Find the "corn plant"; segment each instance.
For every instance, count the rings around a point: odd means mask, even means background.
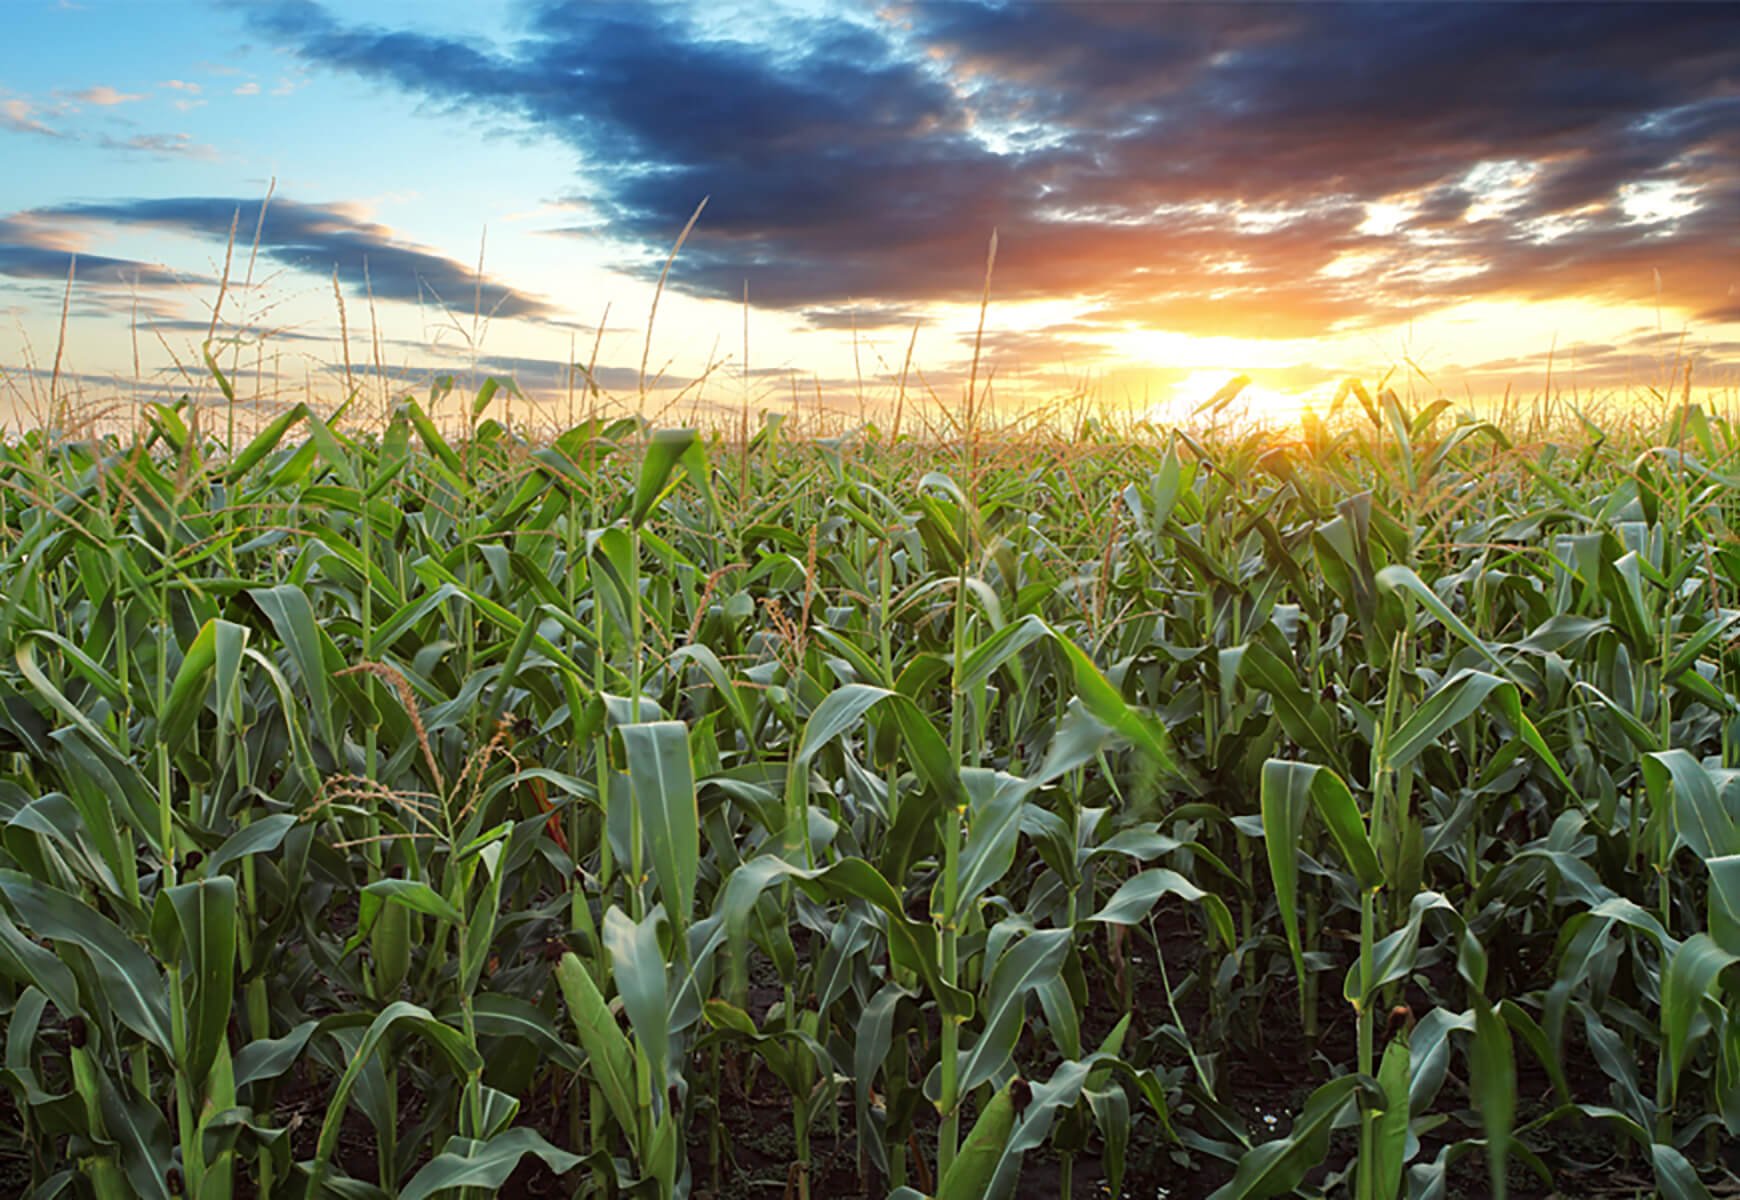
[[[998,429],[970,409],[947,443],[865,429],[810,439],[775,420],[725,436],[600,415],[536,439],[498,416],[514,391],[494,380],[465,397],[445,378],[373,426],[297,404],[246,434],[212,434],[187,403],[149,406],[137,432],[0,446],[0,1012],[5,1013],[0,1178],[21,1196],[474,1196],[538,1186],[574,1195],[994,1196],[1158,1186],[1176,1195],[1404,1197],[1579,1190],[1592,1155],[1665,1196],[1703,1197],[1731,1182],[1740,1123],[1740,761],[1736,757],[1740,446],[1733,423],[1687,400],[1649,419],[1578,414],[1571,428],[1480,420],[1354,383],[1294,437],[1213,425],[1167,432],[1086,421],[1066,437]]]

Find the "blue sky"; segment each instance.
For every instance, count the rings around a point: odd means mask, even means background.
[[[655,405],[785,405],[795,393],[846,408],[887,399],[917,327],[914,384],[947,401],[965,373],[990,231],[1000,237],[987,344],[1003,395],[1026,404],[1086,389],[1113,405],[1189,402],[1244,370],[1262,403],[1309,404],[1346,375],[1399,370],[1418,390],[1465,394],[1539,388],[1547,370],[1593,394],[1660,385],[1690,357],[1700,382],[1732,387],[1740,357],[1740,11],[1727,6],[1621,5],[1197,6],[983,3],[598,3],[528,0],[505,4],[10,0],[0,60],[0,387],[38,395],[59,351],[63,380],[132,397],[195,389],[232,220],[240,228],[213,349],[269,401],[342,395],[347,383],[335,274],[349,331],[350,385],[384,394],[443,372],[515,372],[552,421],[573,362],[598,362],[600,384],[629,407],[640,403],[643,353]],[[650,345],[645,337],[653,287],[673,240],[704,197],[708,204],[673,270]],[[59,320],[71,254],[79,256],[64,343]]]

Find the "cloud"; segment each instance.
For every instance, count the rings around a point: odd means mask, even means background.
[[[921,313],[899,303],[868,303],[804,308],[800,314],[809,326],[819,329],[867,330],[904,327],[909,328],[921,318]]]
[[[146,98],[141,93],[124,93],[109,85],[97,85],[69,94],[72,100],[99,107],[111,107],[140,101]]]
[[[219,153],[211,146],[193,141],[191,135],[186,133],[167,134],[143,134],[125,138],[117,138],[105,135],[98,143],[107,149],[139,152],[162,158],[182,158],[206,161],[217,160]]]
[[[1477,298],[1638,298],[1660,270],[1664,303],[1707,320],[1732,320],[1731,269],[1710,247],[1731,243],[1740,206],[1740,10],[1730,6],[1600,5],[1351,5],[911,4],[876,15],[860,7],[710,10],[533,0],[519,36],[498,46],[351,22],[312,0],[281,0],[242,8],[253,28],[309,64],[377,79],[454,110],[515,119],[581,153],[589,206],[623,247],[623,265],[651,275],[700,196],[712,201],[673,271],[673,284],[697,294],[737,299],[747,278],[755,303],[805,312],[826,325],[862,297],[891,314],[928,302],[976,300],[987,233],[999,229],[998,297],[1078,296],[1095,303],[1100,322],[1289,338],[1371,325]],[[1678,214],[1640,224],[1621,200],[1640,186],[1683,199]]]
[[[233,89],[232,95],[241,96],[254,96],[260,94],[260,85],[256,82],[248,82]]]
[[[216,328],[215,339],[218,343],[253,345],[277,345],[285,343],[310,343],[329,348],[338,341],[337,337],[281,325],[249,326],[241,329],[220,320]],[[209,315],[202,318],[185,318],[178,315],[167,315],[153,319],[152,328],[156,333],[193,335],[202,343],[213,330]]]
[[[178,79],[170,79],[163,82],[160,86],[172,90],[184,92],[194,96],[201,93],[202,87],[199,83],[186,81]]]
[[[1691,337],[1681,334],[1652,334],[1604,343],[1578,342],[1556,347],[1552,354],[1507,356],[1457,368],[1468,382],[1495,391],[1518,378],[1540,381],[1551,375],[1557,390],[1598,395],[1608,389],[1639,391],[1652,387],[1662,391],[1675,390],[1684,383],[1689,368],[1694,382],[1731,382],[1740,371],[1740,341]]]
[[[571,375],[575,391],[584,394],[587,384],[586,361],[575,362],[532,356],[493,355],[479,358],[476,364],[480,370],[509,377],[527,391],[560,392],[569,386]],[[639,367],[598,364],[592,369],[590,378],[599,389],[608,393],[635,393],[640,385]],[[668,379],[661,381],[665,387],[686,385],[690,380],[686,377],[674,383]],[[649,367],[649,383],[652,382],[652,371]]]
[[[74,142],[92,143],[105,149],[145,153],[164,158],[214,159],[219,156],[212,147],[196,142],[187,133],[143,134],[125,137],[74,128],[55,128],[41,119],[42,111],[34,102],[21,98],[0,99],[0,130],[31,134]],[[58,117],[77,110],[74,105],[82,103],[100,107],[112,107],[145,99],[142,95],[119,92],[108,85],[99,85],[70,95],[54,106],[53,113]],[[205,101],[176,101],[177,107],[199,106]],[[133,123],[121,120],[122,126]]]
[[[0,275],[15,279],[65,282],[70,272],[81,294],[85,285],[126,289],[143,288],[170,289],[215,284],[215,279],[173,271],[160,264],[87,252],[88,240],[80,230],[26,213],[0,219]]]
[[[377,299],[445,304],[450,311],[468,314],[479,304],[484,315],[538,319],[561,316],[546,300],[510,289],[504,282],[485,276],[480,283],[474,267],[399,238],[390,228],[365,218],[357,208],[341,204],[313,204],[276,197],[267,208],[260,230],[260,253],[283,266],[329,276],[334,270],[355,295],[368,288]],[[244,238],[258,219],[260,201],[228,197],[170,197],[71,204],[32,210],[16,218],[36,225],[103,225],[174,232],[219,241],[227,240],[239,215]]]
[[[46,124],[37,117],[37,108],[29,101],[17,98],[0,100],[0,131],[19,133],[55,138],[65,138],[66,134]]]
[[[72,255],[64,251],[26,245],[0,243],[0,275],[28,279],[66,279],[71,269],[76,281],[112,285],[156,287],[188,285],[190,277],[161,266],[128,259],[91,254]]]

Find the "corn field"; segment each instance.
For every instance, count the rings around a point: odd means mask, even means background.
[[[137,436],[18,440],[0,451],[0,1189],[25,1197],[937,1196],[1391,1197],[1733,1194],[1740,1129],[1740,429],[1688,402],[1658,422],[1530,435],[1351,386],[1356,422],[1276,434],[1020,437],[795,439],[772,418],[748,440],[597,419],[534,442],[493,417],[488,383],[452,438],[412,399],[367,434],[300,407],[228,446],[182,406],[153,406]]]

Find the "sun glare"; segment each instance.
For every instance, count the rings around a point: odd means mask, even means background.
[[[1234,371],[1252,369],[1273,369],[1295,365],[1304,360],[1307,344],[1278,339],[1257,339],[1232,336],[1205,336],[1148,328],[1134,328],[1105,334],[1104,340],[1110,353],[1135,363],[1177,369]]]
[[[1169,397],[1148,409],[1147,418],[1165,424],[1210,416],[1205,410],[1241,373],[1225,369],[1195,370],[1171,386]],[[1256,382],[1247,382],[1225,406],[1224,412],[1259,422],[1291,421],[1312,398],[1311,392],[1316,390],[1294,391]]]

